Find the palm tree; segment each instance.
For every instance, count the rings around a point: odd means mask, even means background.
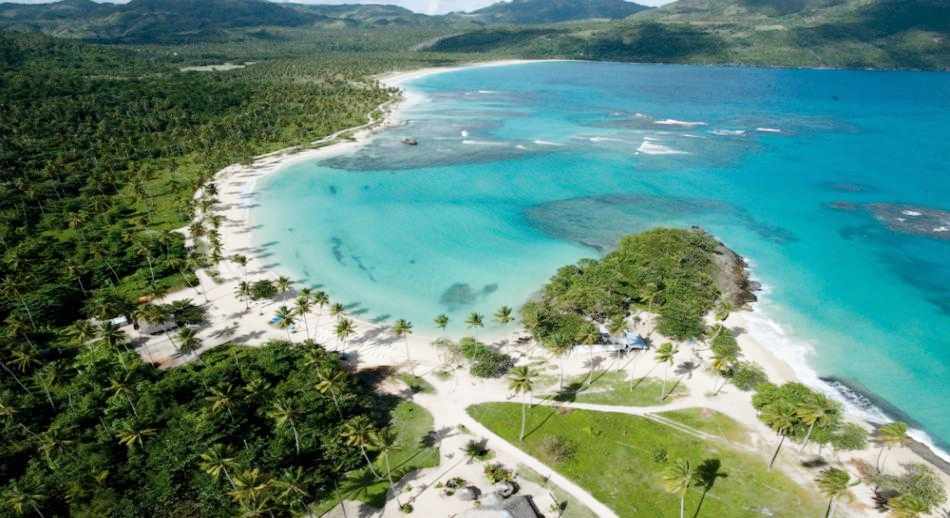
[[[391,454],[399,450],[398,437],[391,429],[386,428],[381,430],[374,432],[371,437],[373,449],[377,451],[384,461],[387,473],[387,478],[398,507],[402,507],[392,476],[392,471],[390,461]]]
[[[730,351],[720,351],[715,353],[712,358],[711,368],[715,373],[719,375],[722,379],[715,389],[713,395],[718,395],[727,383],[729,374],[733,369],[738,359],[737,354]]]
[[[309,325],[307,315],[312,309],[312,302],[308,296],[301,294],[296,300],[294,310],[296,314],[302,316],[305,324],[305,331],[308,340],[310,338]]]
[[[280,492],[276,495],[278,502],[288,507],[295,512],[290,514],[298,515],[304,506],[304,500],[308,495],[306,488],[307,486],[307,478],[303,469],[300,465],[295,468],[284,470],[279,478],[273,480],[274,488]]]
[[[446,314],[441,314],[435,317],[434,321],[438,328],[444,332],[445,331],[450,320]]]
[[[684,518],[685,506],[685,496],[690,487],[695,483],[696,475],[695,471],[688,460],[684,459],[680,459],[669,466],[663,473],[664,486],[668,492],[679,496],[680,502],[680,518]]]
[[[804,404],[796,410],[796,414],[800,421],[808,425],[808,429],[799,452],[803,452],[811,437],[812,432],[816,426],[824,423],[833,416],[834,407],[831,402],[824,396],[820,394],[816,394],[814,400]]]
[[[42,518],[45,517],[39,507],[46,498],[43,494],[31,492],[20,488],[17,481],[13,480],[3,494],[5,505],[17,514],[21,515],[25,514],[26,509],[30,509]]]
[[[204,398],[211,404],[211,410],[212,414],[218,414],[222,409],[228,412],[229,416],[233,419],[232,407],[234,406],[236,395],[231,384],[227,384],[223,389],[213,388],[210,389],[211,395]]]
[[[325,306],[329,303],[329,298],[327,294],[323,291],[318,291],[313,294],[312,298],[313,302],[319,306],[322,311]]]
[[[284,276],[279,276],[276,281],[275,285],[279,293],[283,294],[289,291],[293,283],[290,279]]]
[[[876,467],[879,473],[883,468],[881,460],[883,452],[897,446],[902,446],[907,444],[909,440],[907,433],[908,427],[906,423],[900,421],[896,421],[882,426],[878,429],[876,441],[882,446],[877,456]]]
[[[259,510],[264,504],[271,486],[271,482],[263,477],[260,473],[259,469],[256,468],[242,471],[239,475],[234,478],[234,488],[229,494],[240,506],[246,510]]]
[[[110,347],[114,347],[125,339],[125,333],[117,326],[111,322],[105,321],[100,324],[98,331],[99,337]]]
[[[548,351],[558,359],[559,371],[559,389],[564,389],[564,358],[572,351],[573,346],[565,342],[559,341],[552,344],[547,347]]]
[[[465,322],[468,328],[472,329],[475,328],[475,329],[484,327],[483,315],[476,312],[472,312],[474,313],[470,313]]]
[[[230,258],[233,262],[241,266],[243,270],[243,278],[245,282],[247,278],[247,271],[248,259],[246,256],[239,254],[235,254]]]
[[[66,329],[66,335],[70,338],[80,347],[96,336],[96,329],[90,321],[86,320],[78,320]]]
[[[138,416],[136,408],[131,398],[134,393],[130,381],[131,373],[127,373],[123,378],[110,378],[110,385],[108,390],[113,393],[113,397],[123,397],[131,408],[133,415]]]
[[[678,348],[673,344],[667,341],[658,348],[655,354],[655,358],[658,363],[665,364],[666,367],[660,395],[660,400],[667,398],[666,389],[666,385],[669,375],[669,370],[675,361],[675,357],[678,352]]]
[[[291,334],[291,327],[296,323],[294,317],[294,312],[290,310],[287,306],[281,306],[277,311],[275,316],[277,320],[276,324],[278,328],[286,330],[288,338],[288,341],[293,342]]]
[[[143,447],[145,438],[156,434],[157,430],[150,428],[138,428],[131,423],[125,423],[116,433],[120,443],[125,445],[129,450],[133,450],[136,444]]]
[[[335,303],[331,305],[329,312],[331,316],[339,316],[343,314],[345,309],[343,305],[339,303]]]
[[[372,464],[367,453],[367,448],[373,444],[371,440],[374,429],[368,417],[361,415],[348,420],[342,427],[341,434],[348,446],[355,446],[359,448],[366,463],[369,469],[375,477],[379,477]]]
[[[241,281],[235,288],[235,293],[238,297],[244,301],[245,305],[245,312],[249,310],[249,305],[252,292],[251,284],[246,281]]]
[[[220,444],[215,444],[207,451],[200,455],[199,467],[216,481],[222,473],[231,485],[235,487],[234,481],[230,475],[229,468],[233,468],[236,464],[235,459],[227,456],[227,452],[224,446]]]
[[[192,329],[184,326],[178,333],[179,340],[178,349],[179,355],[188,356],[197,353],[201,349],[203,345],[196,332]],[[197,357],[200,363],[205,364],[199,354]]]
[[[825,518],[831,518],[833,511],[833,506],[836,498],[846,492],[850,484],[850,475],[844,470],[832,467],[822,471],[816,479],[817,484],[820,490],[829,500],[825,516]]]
[[[409,321],[402,319],[398,319],[394,324],[392,330],[398,339],[404,339],[409,335],[411,335],[413,326]],[[405,350],[406,351],[407,363],[411,363],[408,340],[404,340]]]
[[[355,329],[352,321],[346,318],[339,319],[335,328],[335,333],[341,344],[345,346],[347,340],[355,331]]]
[[[530,401],[533,384],[537,376],[528,366],[519,366],[513,368],[509,376],[509,388],[516,393],[523,394],[521,428],[519,436],[519,441],[523,442],[526,431],[526,424],[527,408]]]
[[[324,396],[329,396],[333,402],[339,416],[342,420],[342,414],[339,402],[339,398],[343,391],[346,379],[346,375],[342,370],[333,368],[326,368],[317,371],[317,378],[318,382],[316,386],[317,390]]]
[[[270,418],[274,419],[278,430],[288,427],[292,430],[295,441],[296,451],[298,455],[300,452],[300,446],[299,435],[296,426],[296,420],[301,414],[300,410],[291,402],[283,400],[278,400],[273,405],[273,409],[267,414]]]
[[[508,306],[502,306],[494,315],[495,321],[502,325],[506,325],[513,321],[513,314],[512,309]]]
[[[926,514],[930,511],[930,505],[922,498],[916,495],[910,494],[905,494],[892,498],[888,502],[888,506],[891,510],[894,518],[917,518]]]
[[[795,409],[788,403],[782,401],[778,401],[763,408],[760,414],[760,419],[771,428],[779,434],[781,438],[769,464],[769,469],[771,469],[778,455],[789,432],[795,424]]]

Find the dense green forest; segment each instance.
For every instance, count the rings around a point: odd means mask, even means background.
[[[43,512],[47,515],[236,515],[239,511],[287,514],[333,493],[329,484],[363,460],[357,441],[341,439],[341,427],[381,430],[390,422],[393,403],[375,396],[318,346],[273,345],[259,350],[229,347],[204,355],[196,365],[164,372],[144,363],[115,326],[88,321],[126,315],[142,320],[149,318],[137,303],[193,281],[193,269],[216,259],[212,251],[185,248],[183,228],[211,197],[196,203],[193,193],[224,166],[288,146],[303,145],[336,131],[365,123],[368,115],[396,94],[372,78],[379,72],[444,62],[440,55],[417,56],[397,51],[401,36],[380,42],[314,40],[280,47],[272,42],[214,46],[105,46],[24,33],[1,33],[0,38],[0,284],[0,433],[5,437],[0,452],[0,516]],[[181,67],[227,60],[261,62],[226,72],[182,72]],[[202,320],[199,307],[185,304],[169,309],[190,322]],[[183,354],[201,347],[186,329],[175,341]],[[334,399],[315,388],[322,370],[332,379]],[[376,46],[373,60],[340,47]],[[215,221],[204,231],[213,242]]]

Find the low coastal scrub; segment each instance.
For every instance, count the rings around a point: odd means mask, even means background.
[[[817,495],[775,470],[770,470],[762,458],[713,441],[707,441],[657,422],[633,415],[572,409],[566,413],[548,406],[537,406],[531,409],[528,418],[528,433],[523,442],[519,442],[521,405],[514,403],[490,403],[472,406],[467,410],[474,418],[509,442],[517,444],[531,455],[544,460],[554,469],[591,492],[593,496],[622,516],[679,517],[679,495],[668,492],[665,475],[673,467],[687,460],[698,475],[685,493],[686,516],[716,516],[724,518],[770,515],[780,517],[822,516],[825,508]]]
[[[454,346],[462,357],[469,361],[470,367],[470,373],[474,376],[484,378],[497,378],[502,376],[513,367],[514,361],[509,355],[502,353],[493,348],[470,337],[466,337],[460,340],[458,344]]]
[[[720,245],[704,231],[693,229],[656,229],[623,238],[615,250],[598,260],[585,258],[575,265],[562,267],[545,286],[539,299],[528,303],[522,309],[522,318],[526,327],[540,343],[551,349],[560,350],[579,344],[594,342],[600,337],[594,323],[621,319],[629,315],[631,308],[640,307],[659,314],[658,330],[665,335],[677,339],[698,338],[705,332],[703,318],[714,306],[720,294],[715,281],[717,270],[713,257]]]

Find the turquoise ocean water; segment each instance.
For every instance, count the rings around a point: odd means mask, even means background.
[[[789,70],[564,62],[465,69],[428,76],[406,85],[426,98],[404,111],[404,125],[385,131],[355,154],[291,166],[260,182],[256,238],[273,256],[272,265],[348,304],[352,312],[371,320],[410,319],[419,333],[434,332],[433,316],[448,312],[458,333],[468,312],[492,313],[501,305],[519,306],[560,266],[608,249],[620,235],[660,225],[701,225],[751,261],[754,277],[765,285],[754,331],[801,371],[838,379],[877,397],[877,406],[904,413],[944,448],[950,439],[950,228],[950,150],[950,73]],[[418,147],[400,143],[408,135],[418,139]]]

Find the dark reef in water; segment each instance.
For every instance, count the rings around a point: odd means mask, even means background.
[[[889,231],[943,240],[950,240],[950,211],[916,205],[893,203],[877,203],[863,204],[846,201],[834,201],[824,205],[829,209],[846,212],[854,212],[865,211],[874,217],[877,222],[882,223]],[[850,227],[843,235],[848,238],[866,231],[867,227]]]
[[[853,182],[824,182],[819,185],[824,189],[835,192],[848,193],[867,193],[876,192],[876,188],[870,185]]]
[[[494,283],[483,286],[480,290],[475,290],[469,284],[460,282],[452,285],[444,291],[440,297],[439,302],[451,310],[455,310],[466,306],[470,306],[474,304],[480,299],[493,293],[498,290],[498,285]]]
[[[885,203],[868,204],[868,208],[875,217],[894,231],[945,240],[950,240],[950,211],[912,205]]]
[[[696,223],[698,218],[722,218],[723,222],[739,222],[769,241],[780,244],[796,241],[797,237],[787,229],[759,221],[742,209],[721,201],[693,198],[678,198],[637,194],[612,194],[607,195],[580,197],[543,203],[527,209],[525,215],[528,222],[543,232],[556,238],[576,242],[603,252],[613,248],[624,235],[643,231],[656,226],[658,221],[667,226],[685,227]]]

